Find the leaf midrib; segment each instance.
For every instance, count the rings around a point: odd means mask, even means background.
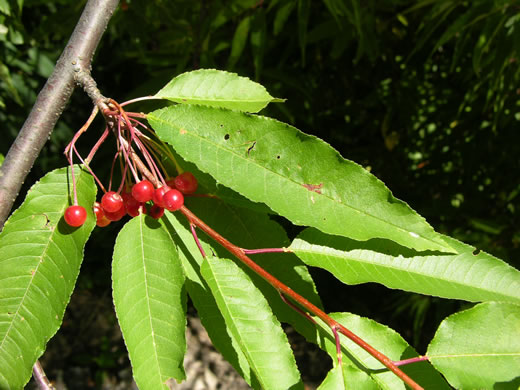
[[[145,257],[144,249],[145,243],[143,229],[143,217],[142,213],[139,217],[139,232],[141,240],[141,255],[142,260],[144,277],[145,281],[145,291],[146,303],[150,325],[152,342],[153,346],[154,356],[156,362],[156,366],[158,370],[159,378],[164,377],[161,371],[161,367],[159,361],[159,357],[157,352],[157,348],[156,333],[153,325],[152,316],[150,305],[149,290],[148,292],[149,287]]]

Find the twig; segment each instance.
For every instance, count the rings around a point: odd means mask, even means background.
[[[36,362],[33,367],[33,377],[41,390],[55,390],[55,388],[52,384],[48,379],[39,361],[36,361]]]
[[[86,5],[76,27],[58,61],[52,74],[39,94],[31,111],[17,137],[8,152],[0,169],[0,229],[2,228],[24,181],[34,162],[51,133],[74,89],[75,76],[81,69],[87,72],[90,68],[92,57],[111,16],[118,4],[119,0],[89,0]]]
[[[333,319],[320,309],[277,279],[258,265],[246,255],[243,249],[233,244],[226,239],[210,227],[189,210],[186,206],[182,206],[180,210],[187,218],[189,223],[199,228],[227,250],[258,275],[260,276],[281,293],[289,297],[306,310],[318,317],[328,325],[332,330],[337,341],[337,330],[358,345],[375,358],[390,370],[414,390],[422,390],[423,388],[396,366],[392,360],[382,353],[370,345],[358,336]],[[340,357],[338,362],[341,363]]]

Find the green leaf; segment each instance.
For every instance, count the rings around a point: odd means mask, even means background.
[[[283,228],[266,215],[234,207],[217,199],[197,198],[188,198],[186,202],[190,210],[232,242],[243,247],[283,247],[289,243]],[[198,274],[202,258],[195,244],[185,218],[181,215],[167,213],[167,218],[182,242],[179,246],[179,253],[186,253],[187,262],[183,262],[187,277],[194,285],[187,284],[188,291],[215,346],[234,366],[239,365],[244,368],[236,368],[251,385],[250,371],[237,358],[241,353],[230,353],[228,344],[234,344],[234,338],[227,329],[217,331],[215,321],[219,314],[209,313],[214,307],[206,296],[202,296],[206,287]],[[311,277],[307,269],[295,255],[288,253],[267,253],[252,256],[253,260],[267,271],[317,306],[322,307]],[[265,297],[279,321],[289,323],[299,332],[309,339],[314,339],[315,329],[312,323],[306,320],[284,302],[274,288],[247,268],[242,267]],[[206,253],[214,253],[220,258],[233,258],[228,252],[212,241],[204,233],[199,233],[200,240]]]
[[[230,56],[228,60],[228,69],[233,69],[240,58],[245,47],[249,33],[251,17],[248,15],[240,22],[236,29],[233,37]]]
[[[427,354],[435,367],[445,376],[452,386],[458,389],[517,389],[520,377],[520,306],[508,303],[490,302],[477,305],[470,309],[452,315],[442,322],[428,348]]]
[[[166,218],[165,223],[177,248],[186,276],[186,288],[190,298],[197,311],[202,324],[205,328],[215,347],[246,381],[250,385],[255,389],[261,388],[247,360],[234,336],[229,330],[212,294],[200,273],[200,267],[202,259],[188,227],[181,223],[180,218],[185,222],[185,218],[177,213],[165,213]]]
[[[345,364],[340,367],[336,364],[329,372],[324,380],[318,388],[318,390],[346,390],[352,389],[375,390],[379,390],[380,388],[370,376],[362,370],[355,368],[349,364]]]
[[[92,176],[75,166],[75,174],[77,182],[78,203],[86,208],[88,215],[87,221],[80,228],[72,228],[63,219],[64,211],[70,204],[72,187],[68,168],[58,169],[47,174],[30,189],[24,202],[12,215],[6,223],[0,237],[0,388],[23,388],[30,378],[33,364],[43,353],[48,341],[60,327],[66,307],[73,291],[83,257],[83,248],[95,224],[95,220],[91,207],[95,200],[96,190]]]
[[[310,13],[310,0],[298,0],[298,34],[299,42],[301,53],[302,64],[305,65],[305,57],[307,42],[307,36],[308,24]]]
[[[11,10],[9,2],[6,0],[0,0],[0,12],[5,14],[9,16],[11,14]]]
[[[420,250],[432,249],[450,252],[452,248],[416,213],[405,203],[395,198],[383,183],[360,166],[341,157],[338,152],[321,140],[303,133],[293,127],[269,118],[225,110],[199,106],[174,106],[152,112],[148,116],[148,120],[161,139],[171,144],[177,152],[187,160],[195,163],[202,171],[210,173],[216,180],[254,201],[266,203],[271,209],[298,225],[309,225],[328,233],[351,237],[360,240],[366,240],[377,237],[393,240],[404,246]]]
[[[155,96],[179,103],[188,104],[198,104],[250,112],[257,112],[264,108],[269,102],[279,102],[284,100],[274,98],[269,94],[263,86],[244,77],[238,76],[237,74],[213,69],[202,69],[195,71],[184,73],[176,77],[157,93]]]
[[[168,389],[167,384],[174,378],[179,381],[185,378],[183,360],[186,349],[185,330],[186,323],[185,312],[184,276],[177,252],[165,227],[152,218],[139,215],[126,224],[119,234],[114,248],[113,275],[113,295],[116,312],[132,365],[134,378],[140,389]]]
[[[296,1],[294,0],[289,1],[285,0],[277,11],[273,23],[273,35],[276,36],[280,34],[284,27],[296,4]]]
[[[329,374],[328,381],[339,384],[343,383],[343,387],[336,387],[337,389],[366,388],[379,388],[393,390],[406,388],[401,380],[367,352],[344,335],[340,335],[342,353],[343,371]],[[394,361],[403,360],[419,356],[415,350],[394,330],[372,320],[349,313],[331,313],[331,317]],[[406,374],[426,389],[449,389],[448,385],[430,363],[424,361],[400,367]],[[329,327],[317,318],[318,325],[322,328],[326,335],[322,342],[323,347],[333,359],[334,365],[337,369],[336,344]],[[324,388],[331,388],[326,379]]]
[[[520,302],[520,272],[502,261],[484,252],[474,254],[475,248],[461,243],[447,237],[445,239],[452,248],[457,249],[458,254],[452,255],[420,254],[398,246],[385,240],[373,240],[361,242],[342,237],[327,235],[315,229],[310,228],[303,231],[293,242],[290,247],[306,264],[326,269],[345,284],[354,284],[377,282],[391,288],[447,298],[471,301],[482,301],[501,300],[515,302]]]
[[[254,285],[249,278],[232,260],[217,258],[211,255],[204,260],[201,269],[201,273],[214,295],[218,306],[226,321],[227,326],[234,335],[263,388],[268,389],[303,389],[303,385],[299,377],[299,373],[286,336],[279,323],[273,315],[268,303],[262,294]]]

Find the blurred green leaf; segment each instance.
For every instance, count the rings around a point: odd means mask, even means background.
[[[228,60],[228,69],[233,69],[240,58],[247,42],[247,39],[249,34],[251,17],[249,15],[242,19],[237,27],[234,34],[232,43],[230,56]]]

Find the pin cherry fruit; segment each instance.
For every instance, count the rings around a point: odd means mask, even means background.
[[[100,203],[96,202],[95,202],[93,206],[93,210],[96,216],[96,225],[100,227],[104,227],[110,224],[111,222],[106,216]]]
[[[198,181],[191,172],[184,172],[177,176],[174,180],[174,184],[176,189],[177,189],[184,194],[191,194],[195,192],[198,186]]]
[[[163,201],[163,195],[171,189],[167,186],[162,186],[162,187],[155,189],[153,195],[152,199],[155,205],[159,206],[163,208],[165,207]]]
[[[102,198],[101,201],[101,205],[104,211],[110,212],[113,213],[119,211],[122,206],[123,208],[123,198],[117,193],[113,191],[108,191],[110,192],[105,193]]]
[[[137,201],[142,202],[147,202],[151,200],[153,196],[154,191],[154,187],[150,181],[146,180],[139,181],[141,182],[135,184],[132,189],[132,195]]]
[[[83,225],[87,217],[87,213],[84,207],[78,205],[74,205],[68,207],[65,211],[64,218],[66,222],[69,226],[76,227]]]
[[[165,206],[166,209],[170,211],[175,211],[181,208],[184,202],[184,197],[182,193],[178,190],[176,189],[171,189],[163,195],[163,202]]]
[[[148,215],[149,215],[155,219],[157,219],[161,218],[164,214],[164,208],[159,206],[156,204],[154,204],[150,209],[148,213]]]

